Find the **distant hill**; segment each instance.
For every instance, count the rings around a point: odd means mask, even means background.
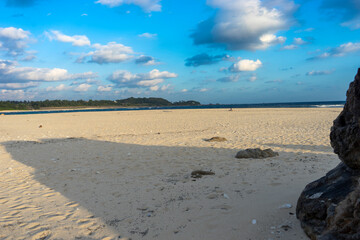
[[[126,99],[111,101],[113,100],[91,100],[87,101],[81,100],[55,100],[33,101],[0,101],[0,110],[32,110],[50,108],[76,108],[99,107],[142,107],[147,106],[151,107],[162,106],[192,106],[201,105],[200,102],[194,101],[193,100],[187,101],[181,101],[173,103],[165,99],[161,98],[135,98],[131,97]]]

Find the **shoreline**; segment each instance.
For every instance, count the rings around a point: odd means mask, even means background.
[[[323,109],[327,108],[334,109],[342,109],[344,105],[333,105],[325,106],[327,105],[319,106],[300,106],[288,107],[290,106],[276,107],[272,106],[266,107],[238,107],[230,105],[203,105],[199,106],[174,106],[152,107],[106,107],[72,108],[45,108],[37,110],[0,110],[0,115],[15,115],[20,114],[18,115],[27,114],[43,114],[80,112],[99,112],[122,111],[136,111],[159,110],[190,110],[213,109],[226,109],[230,111],[242,109],[309,109],[307,108],[314,109]]]

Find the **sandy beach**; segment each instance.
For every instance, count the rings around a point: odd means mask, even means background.
[[[27,115],[0,115],[0,239],[207,239],[261,240],[280,239],[288,240],[307,239],[295,215],[296,202],[305,185],[323,176],[340,162],[330,146],[329,134],[332,123],[342,109],[338,108],[319,108],[295,109],[234,109],[170,110],[72,113]],[[236,159],[235,155],[240,149],[257,148],[270,148],[278,152],[280,156],[264,159]],[[215,174],[196,179],[191,178],[190,173],[194,170],[212,170]],[[224,137],[228,141],[220,142],[208,142],[204,140],[215,136]]]

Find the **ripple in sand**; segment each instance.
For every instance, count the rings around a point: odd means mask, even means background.
[[[47,230],[42,231],[37,233],[33,236],[32,237],[31,239],[34,240],[44,240],[49,237],[51,236],[51,231]]]

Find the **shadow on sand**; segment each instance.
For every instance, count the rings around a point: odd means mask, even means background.
[[[256,184],[266,184],[270,188],[266,190],[270,194],[278,189],[281,193],[279,183],[282,177],[292,174],[295,180],[297,176],[304,183],[309,182],[303,175],[309,163],[299,162],[297,154],[285,153],[291,168],[283,165],[279,159],[260,160],[262,169],[252,167],[253,160],[241,160],[233,158],[237,151],[233,149],[182,147],[150,146],[118,143],[77,138],[49,139],[40,142],[18,141],[2,143],[13,159],[34,169],[33,179],[69,199],[65,207],[77,206],[85,209],[94,215],[82,220],[73,215],[67,219],[74,218],[78,224],[85,224],[93,218],[99,219],[116,235],[140,239],[223,239],[226,232],[226,239],[238,239],[255,235],[251,232],[257,230],[239,226],[246,223],[251,227],[250,211],[257,208],[252,202],[241,204],[246,197],[257,191]],[[216,176],[207,176],[196,180],[189,177],[192,170],[215,170]],[[284,203],[289,194],[300,193],[303,187],[295,189],[277,197],[276,206]],[[98,238],[101,234],[96,235],[100,228],[88,227],[87,239]],[[255,173],[261,171],[262,179],[253,179]],[[306,153],[309,157],[317,158],[316,154]],[[48,204],[60,204],[55,199],[50,203],[50,198]],[[324,174],[315,172],[314,179]],[[333,166],[322,166],[325,171]],[[315,160],[313,166],[322,165]],[[292,201],[298,196],[291,196]],[[290,181],[286,185],[291,186]]]

